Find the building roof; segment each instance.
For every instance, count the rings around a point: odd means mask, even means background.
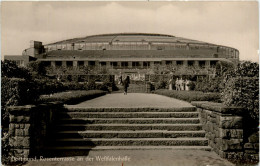
[[[53,43],[48,44],[46,45],[59,44],[77,43],[86,42],[90,42],[88,43],[95,42],[172,42],[189,43],[208,44],[210,43],[208,43],[184,38],[172,36],[172,35],[159,34],[141,33],[116,33],[112,34],[105,34],[89,36],[84,37],[80,38],[76,38],[64,40]]]

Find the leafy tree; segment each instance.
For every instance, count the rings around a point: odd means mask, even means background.
[[[15,61],[5,60],[3,61],[1,61],[1,75],[2,77],[15,78],[20,78],[31,79],[31,73],[30,75],[29,70],[23,67],[18,67]]]
[[[46,73],[46,68],[44,64],[44,62],[40,61],[32,61],[34,62],[29,62],[27,66],[30,72],[33,72],[37,74],[38,75],[44,76]]]

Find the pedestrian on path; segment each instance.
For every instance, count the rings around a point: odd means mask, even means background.
[[[127,95],[127,88],[129,87],[130,81],[130,79],[128,75],[123,82],[124,90],[124,95]]]

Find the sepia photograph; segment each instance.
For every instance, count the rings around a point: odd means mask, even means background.
[[[36,166],[104,166],[250,166],[259,165],[259,6],[258,1],[62,1],[1,1],[1,165]]]

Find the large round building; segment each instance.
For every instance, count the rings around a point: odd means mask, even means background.
[[[218,61],[228,61],[234,63],[238,62],[239,58],[239,50],[230,47],[203,42],[169,35],[159,34],[137,33],[120,33],[116,34],[104,34],[71,39],[60,41],[42,46],[40,42],[31,41],[31,48],[27,49],[23,52],[23,55],[27,55],[34,56],[39,61],[44,61],[46,66],[59,67],[99,66],[112,70],[119,70],[122,72],[132,70],[144,70],[151,67],[156,64],[165,65],[173,64],[177,65],[198,66],[207,68],[214,67]]]

